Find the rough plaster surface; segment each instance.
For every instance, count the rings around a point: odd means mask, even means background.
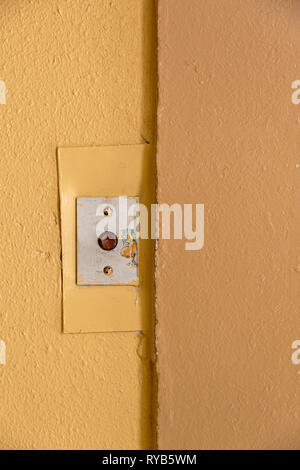
[[[157,336],[159,393],[158,448],[241,449],[300,448],[300,369],[291,363],[291,342],[300,337],[299,296],[300,269],[299,214],[300,188],[300,143],[300,108],[291,103],[291,82],[300,78],[299,54],[300,40],[300,7],[297,1],[211,0],[160,0],[159,5],[159,78],[158,142],[158,202],[205,203],[205,248],[199,252],[185,252],[182,241],[159,242],[157,280]]]
[[[134,333],[65,335],[61,333],[60,238],[59,230],[56,150],[58,146],[129,144],[152,140],[154,91],[153,68],[153,2],[149,0],[104,0],[100,1],[74,0],[43,1],[7,0],[0,3],[0,78],[7,86],[7,104],[0,107],[1,187],[0,236],[1,244],[0,309],[0,339],[6,342],[7,364],[0,367],[0,449],[75,448],[148,448],[152,446],[151,427],[151,369],[145,339]]]

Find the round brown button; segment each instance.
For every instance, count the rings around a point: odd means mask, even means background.
[[[116,247],[118,243],[118,239],[116,235],[112,232],[107,231],[103,233],[98,237],[98,243],[101,248],[106,251],[108,251],[112,250]]]

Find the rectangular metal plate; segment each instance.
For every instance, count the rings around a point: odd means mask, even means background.
[[[77,228],[76,211],[77,199],[81,197],[89,197],[94,198],[103,195],[109,198],[114,198],[121,194],[135,198],[139,196],[139,203],[146,205],[149,214],[151,210],[151,203],[155,203],[154,173],[155,175],[155,155],[153,147],[147,144],[140,145],[123,145],[112,147],[87,147],[59,148],[58,153],[61,223],[63,278],[63,332],[68,333],[79,333],[90,332],[147,330],[153,315],[154,284],[153,279],[154,253],[154,241],[150,239],[139,238],[139,286],[123,285],[77,285],[77,249],[76,236]]]
[[[103,197],[83,197],[77,198],[77,285],[138,285],[138,254],[139,240],[136,232],[129,228],[129,223],[133,217],[129,217],[128,214],[132,213],[131,209],[138,207],[139,198],[127,197],[126,196],[109,198]],[[115,248],[110,251],[106,251],[99,246],[98,239],[106,231],[115,233],[117,238],[117,244]],[[121,221],[125,222],[124,227],[120,227]],[[108,215],[104,215],[107,210],[109,211]]]

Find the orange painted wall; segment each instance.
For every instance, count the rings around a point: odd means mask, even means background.
[[[208,0],[160,0],[159,6],[158,202],[205,203],[205,247],[199,252],[184,251],[184,241],[159,241],[157,283],[157,336],[159,389],[158,444],[160,449],[284,449],[300,449],[300,369],[291,363],[291,343],[300,336],[299,296],[300,230],[299,204],[300,198],[300,108],[291,103],[291,82],[300,78],[299,48],[300,44],[300,7],[298,1],[262,0]]]

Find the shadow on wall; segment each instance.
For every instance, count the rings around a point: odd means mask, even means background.
[[[142,29],[143,33],[142,44],[143,70],[142,87],[142,107],[141,111],[142,119],[142,131],[141,138],[146,142],[150,142],[153,146],[153,160],[156,156],[156,121],[157,99],[157,11],[158,6],[157,0],[151,0],[142,4]],[[149,387],[148,381],[143,381],[141,393],[142,393],[142,409],[149,409],[149,403],[151,404],[149,419],[151,423],[152,433],[152,443],[151,448],[155,449],[157,440],[156,434],[157,420],[157,383],[156,372],[155,349],[155,319],[154,302],[152,308],[153,313],[152,318],[150,336],[148,337],[142,334],[137,353],[141,359],[143,370],[143,377],[147,377],[147,369],[150,365],[150,377],[152,382]],[[149,436],[148,430],[142,428],[141,432],[142,448],[144,448]],[[155,297],[154,274],[153,281],[152,292],[148,294],[153,301]],[[156,167],[154,164],[154,172]]]

